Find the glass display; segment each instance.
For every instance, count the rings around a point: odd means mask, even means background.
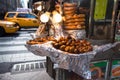
[[[120,41],[120,34],[119,36],[120,32],[120,20],[119,22],[120,18],[120,12],[119,10],[117,17],[116,29],[115,36],[115,41]]]

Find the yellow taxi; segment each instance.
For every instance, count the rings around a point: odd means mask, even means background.
[[[0,20],[0,36],[2,36],[6,33],[14,33],[18,31],[19,30],[19,26],[17,25],[15,25],[17,24],[13,22]]]
[[[7,12],[4,18],[4,20],[11,21],[16,23],[16,25],[20,25],[18,26],[26,28],[29,27],[38,27],[40,23],[39,19],[38,19],[37,15],[33,14],[35,13],[25,12],[19,12],[15,11],[17,12]]]

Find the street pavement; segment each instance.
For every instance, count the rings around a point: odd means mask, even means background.
[[[18,30],[17,35],[10,35],[12,36],[8,35],[10,36],[0,37],[0,63],[5,62],[21,62],[26,61],[41,60],[46,59],[46,57],[43,57],[35,55],[29,51],[28,51],[26,47],[25,48],[26,41],[32,39],[30,35],[30,33],[33,33],[34,31],[34,30],[31,32],[27,32],[30,30],[26,31],[22,30],[24,31],[19,31]]]
[[[50,77],[49,76],[45,71],[46,70],[41,70],[43,71],[38,71],[26,73],[17,74],[13,74],[9,73],[9,72],[4,74],[0,74],[0,80],[54,80]]]
[[[18,33],[13,34],[9,34],[3,37],[0,37],[0,80],[54,80],[47,74],[46,69],[46,67],[42,68],[41,67],[41,62],[38,67],[34,65],[39,63],[35,63],[41,61],[46,62],[46,57],[44,56],[45,57],[41,56],[38,56],[34,54],[27,50],[26,46],[25,48],[26,41],[32,39],[31,35],[30,34],[35,32],[36,29],[23,29],[23,30],[16,32]],[[23,65],[19,65],[19,69],[20,69],[21,72],[17,71],[19,72],[12,74],[12,71],[13,67],[18,64],[18,63],[21,64],[25,64]],[[25,68],[22,72],[23,67],[27,67],[29,68]],[[16,71],[17,69],[18,67],[16,67]],[[29,63],[32,62],[32,64]],[[30,70],[27,70],[28,69]]]

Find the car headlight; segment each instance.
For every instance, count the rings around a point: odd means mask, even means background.
[[[6,27],[12,27],[14,26],[10,24],[8,25],[7,23]]]

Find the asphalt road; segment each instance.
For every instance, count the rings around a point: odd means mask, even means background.
[[[26,48],[24,46],[26,43],[26,41],[32,39],[30,35],[30,34],[35,32],[35,28],[34,30],[28,29],[22,29],[22,30],[17,32],[13,34],[6,34],[5,36],[1,37],[0,38],[0,55],[11,54],[21,53],[24,52],[28,52]]]
[[[19,31],[13,34],[6,34],[5,36],[1,37],[0,38],[0,73],[5,73],[11,71],[11,67],[12,68],[14,64],[18,63],[37,61],[42,60],[46,60],[46,57],[43,57],[35,55],[29,51],[28,51],[26,47],[25,48],[26,41],[32,39],[31,35],[30,34],[35,32],[37,28],[30,28],[28,29],[22,29]]]
[[[10,34],[9,34],[4,35],[6,36],[0,37],[0,80],[53,80],[48,74],[46,71],[46,57],[38,56],[32,53],[26,49],[25,45],[27,40],[33,39],[32,38],[30,34],[35,32],[37,28],[30,28],[28,29],[23,29],[17,32],[18,33]]]

